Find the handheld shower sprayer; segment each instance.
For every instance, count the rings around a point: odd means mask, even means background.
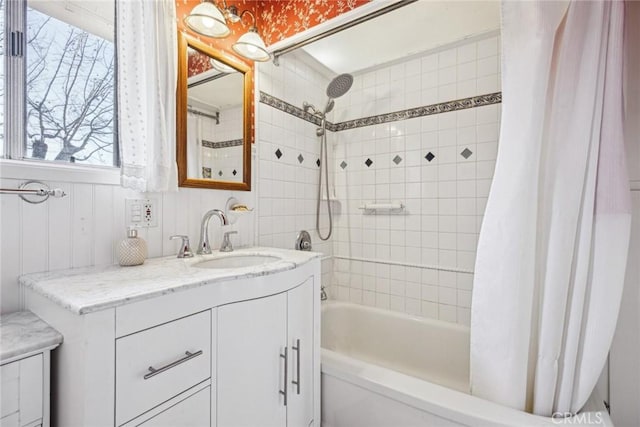
[[[340,74],[331,81],[326,89],[327,101],[323,111],[316,109],[316,107],[306,102],[303,103],[303,111],[312,114],[321,118],[321,122],[320,127],[316,128],[316,134],[320,139],[320,164],[318,194],[316,208],[316,230],[321,240],[328,240],[332,233],[332,214],[331,210],[329,192],[327,148],[326,129],[326,116],[335,106],[335,99],[344,95],[351,87],[353,83],[353,76],[349,74]],[[323,179],[324,174],[324,186],[326,190],[326,203],[329,222],[329,230],[326,236],[323,236],[320,231],[320,208],[322,195]]]

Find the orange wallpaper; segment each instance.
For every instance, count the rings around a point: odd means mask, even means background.
[[[205,72],[212,68],[210,58],[206,55],[194,49],[187,49],[188,56],[187,61],[187,77],[191,77]]]
[[[319,24],[362,5],[367,4],[371,0],[259,0],[258,5],[259,14],[258,21],[259,31],[267,46],[275,43]]]
[[[364,4],[366,4],[371,0],[231,0],[227,0],[227,5],[236,5],[240,12],[246,9],[252,11],[256,17],[258,30],[267,46],[296,34]],[[187,29],[183,18],[188,15],[192,8],[199,4],[201,0],[176,0],[176,8],[179,31],[184,31],[188,34],[218,49],[235,56],[231,48],[232,44],[243,34],[247,31],[252,21],[249,16],[245,16],[242,23],[230,24],[231,35],[223,39],[216,39],[203,37]],[[217,4],[222,5],[222,1],[218,0]]]

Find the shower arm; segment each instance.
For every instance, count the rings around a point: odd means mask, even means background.
[[[310,110],[312,115],[322,116],[322,112],[316,109],[313,105],[306,102],[303,103],[303,108],[304,112],[309,113]]]

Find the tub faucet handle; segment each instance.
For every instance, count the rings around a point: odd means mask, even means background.
[[[180,249],[177,255],[177,258],[189,258],[194,256],[191,250],[190,246],[189,237],[185,235],[173,235],[168,238],[171,240],[178,239],[182,239]]]
[[[228,231],[230,232],[225,232],[223,236],[223,241],[220,248],[220,252],[231,252],[233,251],[233,247],[229,236],[232,234],[238,234],[238,232],[236,231]]]

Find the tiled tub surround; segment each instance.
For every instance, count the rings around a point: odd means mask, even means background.
[[[343,122],[365,115],[380,117],[378,124],[336,132],[334,155],[336,194],[342,205],[341,214],[337,217],[334,244],[335,275],[331,291],[333,298],[464,324],[469,323],[472,286],[477,240],[495,164],[500,116],[499,38],[491,36],[383,67],[355,76],[354,88],[346,96],[346,102],[340,103],[334,116]],[[407,206],[401,213],[364,214],[359,207],[366,202],[400,200]],[[415,105],[440,106],[423,109],[427,115],[384,123],[388,111],[416,110]],[[451,112],[447,110],[450,101],[465,98],[479,101],[454,104]]]
[[[336,175],[336,194],[343,204],[340,216],[337,220],[334,255],[433,267],[471,273],[474,267],[476,242],[493,173],[497,148],[499,104],[481,107],[342,132],[338,133],[338,143],[335,149]],[[407,206],[402,213],[381,213],[366,216],[359,207],[366,202],[400,200]],[[431,302],[451,302],[451,298],[430,299]],[[337,275],[337,286],[350,286]],[[440,281],[432,276],[428,284],[437,285]],[[386,306],[386,302],[376,301],[376,305]],[[338,290],[346,298],[347,290]],[[413,303],[412,314],[418,314]],[[449,280],[445,283],[455,285],[455,281]],[[400,296],[397,291],[388,295]],[[361,298],[356,294],[353,298],[357,301]]]
[[[320,121],[310,122],[314,119],[309,113],[305,121],[297,117],[304,115],[301,108],[304,101],[320,106],[326,102],[326,86],[332,75],[318,64],[312,62],[303,51],[296,51],[280,58],[280,67],[269,63],[262,63],[257,66],[256,79],[257,152],[258,224],[258,245],[290,249],[294,247],[296,236],[301,229],[311,233],[314,251],[322,252],[326,258],[332,254],[333,245],[331,240],[322,242],[315,231],[316,221],[316,202],[318,187],[320,144],[315,130]],[[331,283],[332,263],[330,257],[322,261],[323,283]],[[321,212],[321,229],[325,235],[328,227],[326,209],[323,205]],[[280,105],[280,109],[261,101],[267,93],[268,98]],[[330,146],[333,136],[331,132],[328,136]],[[332,179],[332,162],[330,162],[330,179]]]
[[[458,43],[450,47],[356,74],[352,89],[337,101],[335,111],[329,118],[329,143],[333,146],[332,165],[335,193],[340,203],[334,203],[333,277],[330,295],[335,298],[468,325],[477,238],[495,165],[500,117],[499,37],[490,35],[481,39]],[[271,137],[272,144],[261,153],[261,159],[271,159],[271,172],[278,169],[279,162],[290,152],[288,165],[295,164],[296,157],[318,152],[319,146],[315,134],[318,119],[300,109],[303,100],[322,105],[326,101],[317,92],[318,85],[323,92],[330,77],[315,76],[313,93],[321,100],[305,99],[310,89],[284,90],[270,92],[268,86],[260,87],[261,125],[268,121],[282,128],[280,137]],[[365,214],[359,207],[366,202],[402,201],[406,207],[402,213]],[[314,221],[317,174],[315,169],[305,203],[311,200],[309,220]],[[295,73],[279,70],[288,83],[307,78],[299,68]],[[266,226],[274,226],[261,217],[260,236]]]

